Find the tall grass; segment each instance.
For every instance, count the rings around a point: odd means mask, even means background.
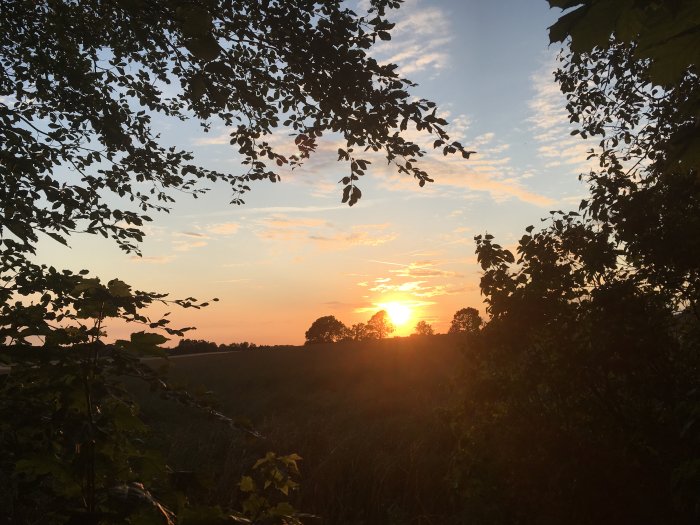
[[[449,404],[453,378],[460,362],[458,339],[446,336],[435,336],[233,353],[172,359],[171,376],[194,387],[213,391],[221,411],[235,418],[247,418],[265,439],[249,439],[243,434],[234,433],[194,411],[152,400],[144,402],[143,409],[176,468],[201,472],[203,484],[213,500],[236,502],[240,474],[269,449],[282,453],[298,452],[303,458],[301,488],[294,502],[299,509],[318,515],[321,524],[445,524],[454,513],[448,476],[453,439],[440,411]]]

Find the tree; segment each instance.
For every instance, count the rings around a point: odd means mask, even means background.
[[[384,310],[380,310],[371,317],[366,326],[367,332],[367,339],[382,339],[386,337],[395,330],[395,326],[391,322],[388,313]]]
[[[192,298],[171,301],[166,294],[138,291],[116,278],[105,283],[83,271],[60,270],[34,259],[38,241],[68,244],[71,235],[82,233],[111,237],[123,251],[137,253],[152,212],[166,211],[176,192],[200,195],[206,182],[230,183],[233,203],[239,203],[253,180],[279,181],[278,166],[297,167],[314,152],[322,135],[332,133],[344,140],[337,156],[349,166],[342,183],[342,200],[352,206],[362,196],[357,183],[370,164],[363,151],[379,152],[402,173],[415,177],[421,186],[432,180],[416,161],[426,153],[404,133],[409,127],[434,135],[434,148],[468,157],[470,152],[448,138],[434,103],[408,94],[413,83],[398,76],[395,64],[380,64],[368,53],[374,41],[390,39],[387,9],[398,7],[400,0],[373,0],[367,13],[361,17],[338,2],[260,2],[248,0],[116,2],[84,1],[3,1],[0,22],[0,278],[0,359],[13,365],[13,373],[3,382],[0,487],[0,507],[15,509],[10,521],[67,520],[94,523],[103,512],[126,516],[116,493],[133,494],[153,512],[165,509],[147,489],[166,475],[148,477],[136,435],[141,429],[137,406],[120,381],[123,376],[139,376],[167,397],[195,400],[174,392],[153,370],[140,364],[142,355],[162,355],[165,336],[155,332],[138,332],[114,345],[104,345],[104,322],[115,317],[180,337],[190,328],[172,328],[165,317],[151,320],[143,310],[156,301],[196,309],[207,305]],[[197,164],[191,153],[161,141],[154,119],[197,120],[206,132],[217,124],[231,129],[231,145],[242,159],[243,173],[220,173]],[[298,153],[287,158],[273,149],[269,137],[281,130],[292,132]],[[63,509],[50,519],[40,502]],[[61,483],[46,482],[47,473],[60,472]]]
[[[456,462],[461,465],[455,478],[471,520],[489,523],[649,523],[668,522],[690,524],[700,519],[699,474],[695,467],[700,438],[697,409],[699,403],[700,327],[699,307],[700,199],[697,111],[700,105],[697,63],[698,3],[685,0],[674,2],[587,0],[550,0],[550,5],[571,8],[551,29],[551,40],[568,42],[555,77],[565,95],[574,134],[586,139],[598,138],[590,154],[600,162],[587,176],[591,192],[576,212],[553,211],[542,230],[527,226],[514,254],[495,243],[492,235],[476,236],[478,260],[483,270],[481,288],[492,321],[474,337],[467,354],[462,400],[455,422],[461,433]]]
[[[424,320],[421,320],[416,324],[413,335],[426,336],[430,335],[434,335],[434,331],[431,325]]]
[[[368,339],[369,337],[367,325],[364,323],[356,323],[351,326],[348,330],[347,335],[348,339],[354,341],[362,341]]]
[[[476,308],[468,307],[458,310],[454,315],[448,333],[462,333],[473,334],[479,331],[484,322]]]
[[[561,56],[561,65],[555,76],[567,98],[570,120],[578,127],[572,132],[586,138],[599,137],[600,141],[590,154],[599,160],[600,167],[586,175],[592,194],[581,203],[580,212],[610,229],[639,278],[671,295],[681,308],[697,308],[700,297],[700,283],[696,262],[700,256],[700,187],[697,174],[700,170],[700,129],[697,125],[700,92],[695,45],[700,29],[698,3],[688,0],[661,3],[646,1],[627,4],[605,1],[592,5],[587,1],[560,19],[549,34],[554,42],[571,36],[571,48]]]
[[[398,0],[375,0],[366,16],[358,16],[339,2],[262,4],[249,0],[224,0],[201,3],[158,1],[148,3],[60,2],[26,2],[15,0],[3,2],[0,93],[0,141],[3,145],[1,174],[5,208],[0,226],[14,237],[5,241],[5,249],[31,253],[41,233],[65,244],[66,236],[80,231],[112,237],[125,251],[137,251],[147,211],[164,211],[173,198],[168,191],[202,192],[199,181],[222,181],[230,184],[237,204],[252,180],[280,180],[274,170],[286,164],[297,166],[315,150],[321,135],[334,132],[345,141],[338,158],[349,163],[349,175],[343,178],[343,201],[353,205],[362,195],[356,183],[370,164],[359,151],[382,152],[399,171],[414,176],[421,186],[432,179],[415,162],[426,152],[395,130],[411,125],[436,135],[435,148],[470,156],[459,143],[450,142],[433,102],[412,98],[406,90],[414,84],[397,76],[395,64],[380,64],[367,53],[376,39],[389,39],[392,26],[385,17],[386,7],[398,7]],[[217,121],[231,129],[231,144],[243,158],[244,174],[219,173],[196,165],[190,153],[160,142],[152,126],[154,115],[183,120],[194,116],[207,131]],[[299,153],[288,158],[274,151],[266,138],[282,127],[291,131]],[[104,199],[109,192],[133,204],[131,209],[118,209],[115,199]]]
[[[344,324],[333,316],[330,315],[319,318],[313,322],[311,326],[305,333],[306,344],[333,343],[340,341],[346,337],[348,329]]]

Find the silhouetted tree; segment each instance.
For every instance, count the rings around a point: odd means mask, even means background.
[[[173,353],[178,354],[206,353],[211,352],[215,352],[220,348],[216,343],[204,340],[181,339],[173,351]]]
[[[378,62],[369,51],[376,40],[390,40],[386,10],[400,5],[397,0],[373,0],[365,17],[336,2],[260,2],[252,0],[170,1],[39,1],[7,0],[2,2],[0,21],[0,279],[0,345],[24,348],[43,341],[42,359],[31,363],[32,351],[13,358],[13,374],[3,382],[0,473],[0,507],[14,510],[10,521],[18,523],[44,520],[49,506],[56,521],[93,522],[101,515],[122,515],[111,489],[150,482],[143,468],[139,418],[134,401],[120,385],[123,375],[140,377],[173,398],[187,399],[167,392],[167,385],[138,357],[164,354],[165,335],[140,331],[104,350],[104,324],[114,317],[182,338],[187,328],[173,328],[166,317],[151,320],[143,312],[151,303],[168,301],[165,294],[138,291],[116,278],[108,282],[39,262],[34,258],[39,237],[66,245],[73,234],[84,232],[111,238],[124,251],[137,253],[151,212],[165,211],[179,192],[197,195],[206,190],[201,182],[229,183],[235,204],[255,180],[279,181],[279,167],[297,167],[316,150],[319,137],[330,132],[343,139],[338,159],[348,163],[348,174],[342,178],[342,201],[352,205],[362,196],[357,184],[371,163],[362,157],[364,151],[380,152],[402,173],[414,177],[420,186],[432,181],[417,161],[425,152],[410,139],[414,128],[432,134],[434,148],[468,157],[470,152],[448,138],[434,103],[410,95],[411,82],[398,76],[396,65]],[[153,121],[194,119],[207,131],[218,124],[231,130],[230,143],[242,160],[243,173],[223,173],[197,164],[191,153],[163,140]],[[15,464],[8,457],[35,466],[41,457],[43,472],[61,472],[61,483],[39,483],[26,472],[14,475]],[[282,128],[291,130],[297,152],[289,156],[278,153],[269,139]],[[154,512],[170,523],[171,515],[142,484],[140,501],[153,503]],[[197,308],[207,305],[189,298],[168,303]]]
[[[340,321],[330,315],[319,318],[313,322],[311,326],[305,333],[306,344],[329,343],[334,343],[340,341],[346,337],[348,328]]]
[[[384,309],[376,313],[371,317],[366,326],[367,330],[367,339],[381,339],[385,338],[395,330],[395,326],[391,323],[389,315]]]
[[[478,332],[483,324],[483,321],[479,313],[475,308],[469,307],[458,310],[454,315],[448,333],[452,334],[457,333],[465,333],[472,334]]]
[[[364,323],[355,323],[348,329],[347,336],[349,340],[358,341],[362,341],[368,339],[369,335],[367,325]]]
[[[432,326],[424,320],[420,320],[415,326],[414,335],[422,335],[420,336],[434,335],[434,331]]]
[[[484,271],[480,284],[492,320],[470,342],[457,425],[461,430],[456,481],[471,520],[483,523],[595,524],[605,522],[642,525],[664,523],[691,525],[700,521],[700,471],[696,468],[700,439],[697,408],[700,404],[700,271],[700,128],[697,124],[700,90],[697,65],[698,5],[696,0],[620,2],[612,0],[550,0],[550,5],[570,9],[552,28],[551,40],[568,42],[556,77],[565,96],[574,134],[591,139],[596,165],[587,175],[590,193],[576,212],[553,211],[544,229],[526,228],[514,254],[494,242],[492,235],[476,236],[478,261]]]

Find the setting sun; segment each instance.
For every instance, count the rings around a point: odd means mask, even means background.
[[[410,319],[411,315],[411,309],[404,304],[395,302],[383,304],[382,306],[387,312],[391,320],[394,325],[399,326],[403,325]]]

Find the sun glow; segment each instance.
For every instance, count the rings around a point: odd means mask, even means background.
[[[399,326],[403,325],[408,322],[411,317],[411,309],[403,303],[393,302],[380,305],[385,309],[394,325]]]

